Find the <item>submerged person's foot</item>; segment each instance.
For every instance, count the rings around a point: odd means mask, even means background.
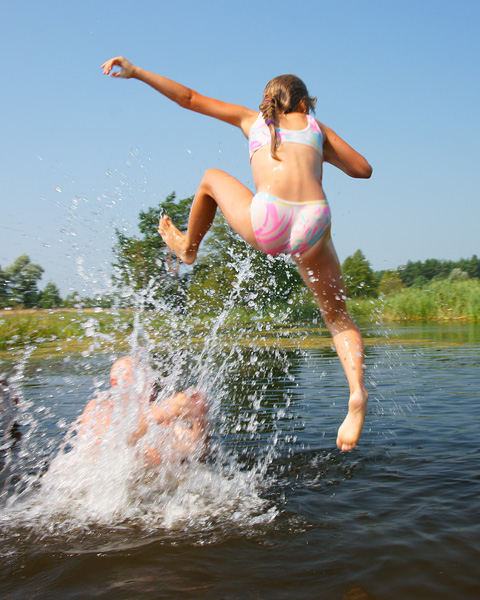
[[[368,394],[365,389],[361,389],[350,396],[348,413],[338,431],[337,442],[337,446],[344,452],[349,451],[355,448],[359,440],[363,427],[367,408]]]
[[[169,216],[164,216],[160,218],[158,230],[162,238],[168,247],[186,264],[193,264],[195,261],[197,252],[196,249],[188,248],[186,236],[185,234],[181,233],[171,220]]]

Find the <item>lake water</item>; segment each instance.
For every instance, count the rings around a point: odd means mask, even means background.
[[[75,453],[59,449],[67,429],[97,388],[104,388],[112,355],[100,354],[44,359],[25,357],[14,375],[21,393],[19,424],[12,436],[3,437],[0,483],[0,547],[2,555],[0,597],[12,599],[157,599],[162,598],[339,600],[480,598],[480,328],[477,324],[408,325],[372,330],[367,345],[367,379],[371,394],[368,419],[358,448],[344,455],[335,448],[336,431],[346,411],[347,387],[339,362],[329,347],[309,338],[304,348],[288,349],[239,345],[232,351],[202,357],[203,372],[184,361],[175,378],[201,379],[212,401],[214,428],[212,451],[206,463],[184,463],[170,473],[138,472],[133,455],[113,449],[101,464],[75,462]],[[2,368],[11,374],[15,365],[5,362]]]

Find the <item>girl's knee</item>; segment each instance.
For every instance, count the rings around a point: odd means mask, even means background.
[[[210,181],[219,177],[224,176],[227,174],[223,171],[215,168],[210,168],[205,171],[202,182],[203,181]]]
[[[210,168],[205,171],[201,182],[197,192],[202,191],[210,195],[214,187],[216,181],[218,181],[219,177],[225,174],[219,170],[214,168]]]

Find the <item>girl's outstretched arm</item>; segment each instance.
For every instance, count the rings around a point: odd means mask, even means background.
[[[123,57],[119,56],[106,61],[102,66],[104,74],[124,78],[133,78],[146,83],[166,97],[180,105],[181,107],[213,117],[238,127],[247,135],[258,113],[239,105],[224,102],[204,96],[181,84],[157,74],[155,74],[135,66]],[[120,67],[122,71],[113,71],[114,66]]]
[[[372,173],[372,168],[365,158],[351,147],[330,128],[320,123],[324,139],[324,161],[329,163],[340,169],[350,176],[357,178],[369,178]]]

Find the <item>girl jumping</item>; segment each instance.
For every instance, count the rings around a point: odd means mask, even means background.
[[[178,83],[135,66],[121,56],[109,60],[102,65],[104,74],[116,77],[139,79],[184,108],[210,116],[240,128],[249,141],[250,160],[257,194],[253,193],[235,178],[221,170],[211,169],[206,171],[192,204],[187,231],[182,234],[167,215],[160,219],[159,232],[167,245],[184,263],[193,264],[201,242],[211,226],[218,206],[232,228],[255,249],[274,255],[281,253],[291,254],[306,284],[313,294],[332,337],[350,387],[348,413],[338,431],[337,446],[343,451],[352,450],[357,444],[363,427],[367,406],[368,395],[364,383],[364,352],[361,334],[346,310],[344,283],[341,268],[331,237],[331,213],[322,185],[323,161],[328,162],[354,178],[370,178],[372,169],[368,162],[333,131],[311,116],[315,102],[300,79],[292,75],[284,75],[272,79],[265,88],[259,112],[204,96]]]

